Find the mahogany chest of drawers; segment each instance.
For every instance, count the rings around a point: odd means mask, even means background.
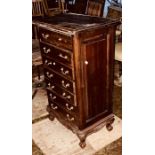
[[[48,17],[38,20],[39,29],[38,30],[40,45],[44,69],[45,80],[47,85],[48,104],[47,108],[50,120],[52,120],[56,117],[60,122],[75,133],[79,137],[80,141],[79,145],[83,148],[86,145],[85,140],[88,135],[96,131],[105,125],[109,131],[113,128],[111,125],[114,120],[114,116],[112,113],[112,101],[113,79],[113,72],[115,43],[114,42],[116,22],[107,19],[75,14],[61,14],[52,17]]]

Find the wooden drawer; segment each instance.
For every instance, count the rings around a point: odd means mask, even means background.
[[[64,88],[62,89],[67,89],[65,90],[72,92],[70,93],[75,93],[75,88],[74,90],[75,86],[74,87],[75,83],[72,81],[68,80],[52,71],[49,69],[44,68],[44,74],[46,78],[50,80],[52,85],[54,84],[59,85],[57,86]]]
[[[63,120],[68,122],[72,124],[76,124],[77,125],[79,121],[79,118],[76,116],[74,116],[66,111],[58,105],[55,103],[51,101],[49,101],[50,109],[51,107],[52,113],[53,113],[57,116],[63,118]]]
[[[53,103],[52,107],[53,105],[53,110],[56,105],[60,107],[70,114],[76,117],[76,115],[78,112],[78,108],[74,106],[68,102],[64,99],[59,96],[59,95],[52,91],[48,89],[47,90],[48,98],[49,102],[52,102]]]
[[[55,32],[47,30],[40,28],[39,30],[39,34],[40,38],[42,41],[50,43],[56,46],[71,50],[72,50],[72,37],[70,36],[65,35]]]
[[[72,53],[68,52],[64,50],[65,51],[56,48],[52,46],[47,45],[42,43],[40,43],[40,47],[42,54],[50,57],[58,61],[68,65],[72,66],[72,60],[73,62],[72,56],[73,58]]]
[[[74,75],[73,77],[72,69],[69,68],[69,67],[62,65],[64,64],[59,63],[56,61],[52,59],[50,59],[47,57],[42,57],[43,59],[43,63],[45,67],[48,67],[57,72],[68,78],[72,80],[74,80]]]
[[[68,102],[73,105],[76,105],[74,104],[75,102],[74,95],[64,89],[61,88],[55,84],[51,84],[53,83],[51,82],[50,81],[46,79],[47,87],[47,88],[53,92],[57,93],[60,97],[61,95],[61,99],[62,98]]]

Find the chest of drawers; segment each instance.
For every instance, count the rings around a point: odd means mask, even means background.
[[[38,33],[44,69],[45,80],[47,87],[48,104],[47,108],[50,120],[52,120],[56,117],[60,122],[75,133],[79,137],[80,141],[79,145],[83,148],[86,145],[85,140],[88,135],[100,129],[101,127],[106,126],[108,130],[112,129],[112,124],[114,120],[114,116],[112,113],[112,101],[113,79],[114,45],[115,29],[118,21],[111,21],[107,19],[74,14],[61,14],[53,17],[40,19],[38,22]]]

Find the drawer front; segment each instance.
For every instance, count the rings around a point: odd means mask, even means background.
[[[40,46],[42,54],[46,55],[53,58],[54,59],[65,64],[72,66],[72,61],[73,59],[72,60],[72,56],[73,58],[72,53],[66,52],[56,48],[55,47],[46,45],[47,44],[40,43]]]
[[[78,108],[74,106],[64,99],[59,96],[59,95],[54,92],[52,92],[52,91],[47,89],[47,91],[49,103],[51,102],[55,105],[53,105],[53,110],[56,105],[60,107],[66,111],[68,113],[76,117],[76,115],[78,112]]]
[[[40,38],[42,41],[50,43],[56,46],[71,50],[72,50],[72,37],[70,36],[68,36],[55,32],[43,29],[39,29],[39,34]]]
[[[52,85],[54,84],[58,85],[58,86],[63,88],[66,89],[66,90],[72,92],[70,93],[75,93],[75,89],[72,88],[75,87],[74,84],[75,83],[68,80],[63,77],[62,77],[59,75],[48,69],[44,68],[44,74],[46,78],[50,80]]]
[[[58,115],[60,118],[60,115],[63,119],[64,120],[72,124],[76,124],[77,125],[79,120],[78,117],[76,117],[71,114],[67,112],[62,108],[55,103],[51,101],[49,101],[49,106],[50,104],[51,110],[52,110],[54,114]]]
[[[46,79],[47,87],[48,89],[54,91],[52,92],[56,92],[58,95],[62,96],[60,97],[62,98],[71,104],[75,105],[74,104],[74,95],[68,92],[64,89],[61,88],[55,84],[51,84],[51,82],[50,82],[47,80]]]
[[[43,57],[43,65],[44,63],[45,67],[48,67],[59,73],[68,78],[72,80],[74,80],[72,72],[72,68],[71,70],[70,68],[63,65],[53,60],[46,57]]]

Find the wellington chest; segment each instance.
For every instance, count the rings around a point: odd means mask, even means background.
[[[109,131],[112,130],[112,124],[114,120],[114,116],[112,112],[112,103],[113,81],[114,61],[115,39],[115,29],[119,21],[112,21],[108,19],[76,14],[61,14],[51,17],[45,17],[38,20],[38,31],[41,51],[44,69],[44,74],[47,88],[48,104],[47,108],[50,120],[52,120],[56,117],[62,124],[73,131],[78,136],[80,141],[79,145],[83,148],[86,144],[85,141],[87,136],[105,126]]]

